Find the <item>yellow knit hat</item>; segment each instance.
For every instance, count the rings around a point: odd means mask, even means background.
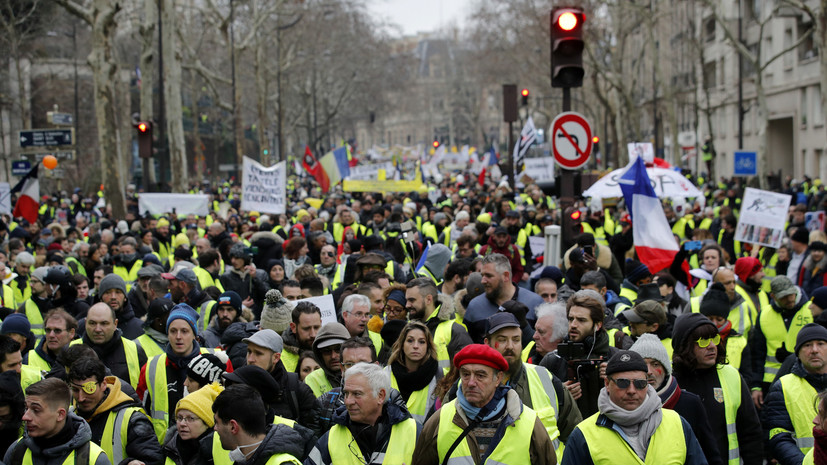
[[[189,410],[204,422],[211,429],[214,425],[214,416],[212,410],[212,405],[218,395],[225,389],[217,383],[213,383],[203,387],[197,391],[189,394],[179,401],[175,410],[176,416],[181,409]]]
[[[183,232],[176,235],[173,240],[173,246],[174,248],[178,248],[180,246],[185,246],[189,247],[190,245],[190,241],[188,237],[185,233],[184,234]]]
[[[163,217],[159,219],[158,219],[156,223],[156,228],[164,227],[166,226],[170,226],[170,222],[165,218]]]

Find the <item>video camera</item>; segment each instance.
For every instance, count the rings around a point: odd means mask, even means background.
[[[599,370],[600,366],[605,360],[603,356],[593,357],[589,357],[585,344],[574,342],[565,342],[559,344],[557,348],[557,354],[567,362],[567,380],[579,381],[582,375],[594,370]]]

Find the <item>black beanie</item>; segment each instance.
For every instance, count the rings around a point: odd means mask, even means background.
[[[675,351],[680,350],[685,345],[690,334],[697,328],[707,324],[716,327],[705,315],[698,313],[687,313],[677,317],[673,326],[672,339],[672,346]]]
[[[797,357],[800,349],[805,343],[816,340],[827,341],[827,328],[815,323],[809,323],[799,330],[796,340],[795,349],[794,351]]]
[[[633,284],[644,278],[651,275],[651,273],[647,266],[638,261],[634,260],[628,260],[625,265],[625,277]]]
[[[730,301],[725,289],[721,283],[713,283],[703,297],[700,306],[700,313],[706,316],[717,316],[727,318],[730,312]]]
[[[791,240],[797,242],[805,244],[809,244],[809,233],[807,229],[802,227],[798,227],[791,237]]]

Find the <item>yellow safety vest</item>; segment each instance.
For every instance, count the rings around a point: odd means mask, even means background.
[[[286,349],[281,352],[281,357],[280,359],[288,372],[295,372],[297,367],[299,358],[299,354],[294,354]]]
[[[742,256],[741,247],[741,242],[733,239],[733,247],[736,257],[731,257],[731,259],[737,259],[737,258]],[[721,243],[725,230],[722,228],[719,232],[718,236],[717,241],[718,244],[722,244]]]
[[[650,439],[646,452],[645,461],[641,460],[628,443],[613,429],[597,425],[598,412],[577,425],[586,440],[592,461],[596,465],[632,464],[650,465],[679,465],[685,463],[687,451],[681,417],[674,411],[667,409],[661,409],[662,417],[661,422]]]
[[[430,409],[435,404],[434,392],[437,382],[437,376],[434,376],[426,387],[411,393],[409,398],[406,402],[407,408],[412,417],[422,425],[425,421],[425,417]],[[391,384],[392,388],[399,390],[398,382],[393,373],[390,365],[384,368],[390,376]]]
[[[443,373],[446,374],[449,370],[451,365],[451,361],[448,350],[448,345],[450,344],[452,337],[452,329],[454,322],[453,320],[448,320],[440,323],[434,332],[434,341],[437,351],[437,358],[438,366],[443,369]],[[437,307],[429,319],[436,317],[439,311],[440,307]]]
[[[145,415],[143,409],[138,407],[128,407],[115,412],[110,410],[100,442],[101,447],[114,464],[118,464],[128,455],[126,451],[128,430],[129,422],[133,414]]]
[[[285,453],[279,453],[281,454],[276,454],[270,457],[264,465],[280,465],[284,463],[290,463],[294,465],[302,465],[302,462],[295,457],[289,454]]]
[[[748,341],[746,336],[739,334],[740,335],[727,337],[726,342],[726,348],[727,364],[737,369],[740,369],[740,364],[742,360],[742,355]]]
[[[521,361],[525,363],[527,362],[530,356],[531,351],[535,345],[535,341],[531,340],[522,351],[521,354]]]
[[[217,432],[213,433],[212,447],[213,465],[233,465],[233,461],[229,457],[229,451],[223,448],[220,441],[220,437]]]
[[[769,433],[769,439],[780,433],[791,433],[797,445],[802,453],[806,454],[814,447],[813,428],[812,420],[817,416],[817,391],[803,378],[791,373],[783,376],[779,379],[784,397],[785,406],[793,426],[793,432],[778,428],[772,429]]]
[[[136,343],[135,342],[124,337],[121,337],[122,344],[129,374],[129,382],[133,388],[137,388],[140,377],[140,373],[141,367],[139,363],[139,357]],[[70,342],[70,345],[74,345],[83,344],[83,339],[76,339]]]
[[[16,309],[17,307],[16,302],[14,298],[14,292],[10,286],[3,284],[2,289],[3,287],[2,295],[0,295],[0,306],[2,306],[11,309]]]
[[[382,338],[380,333],[368,330],[368,335],[373,344],[375,349],[375,353],[378,354],[382,349],[384,345],[384,342]]]
[[[725,415],[728,449],[726,457],[730,465],[738,465],[740,462],[740,452],[738,439],[736,422],[737,412],[741,404],[741,377],[736,368],[729,365],[717,365],[717,372],[722,391]]]
[[[503,436],[494,450],[489,452],[484,465],[530,464],[529,452],[534,425],[537,417],[536,412],[524,405],[522,412],[513,425],[506,428]],[[443,405],[439,412],[439,419],[437,445],[439,463],[444,463],[448,450],[462,433],[462,429],[453,422],[456,411],[457,399]],[[456,447],[447,462],[451,464],[467,464],[472,465],[476,462],[472,459],[467,436]]]
[[[209,325],[212,315],[212,311],[215,307],[216,301],[210,300],[203,303],[199,306],[197,311],[200,316],[201,331],[206,331]]]
[[[166,348],[157,343],[153,338],[146,334],[143,334],[134,340],[140,344],[144,351],[148,359],[164,353]]]
[[[757,316],[757,312],[753,313],[753,309],[747,297],[738,307],[731,309],[727,319],[732,323],[732,327],[740,334],[748,334],[752,327]],[[700,313],[700,306],[703,296],[690,297],[690,308],[693,313]]]
[[[318,369],[307,375],[304,381],[307,386],[311,388],[314,394],[317,398],[333,389],[331,384],[327,378],[324,369]]]
[[[802,465],[814,465],[814,449],[811,449],[810,451],[806,453],[802,463]]]
[[[125,266],[117,265],[113,268],[113,272],[119,276],[127,283],[135,283],[138,279],[137,272],[141,269],[143,265],[143,261],[139,259],[134,262],[131,268],[128,271]]]
[[[39,369],[32,367],[28,365],[22,365],[21,370],[21,386],[24,392],[27,387],[43,379],[41,371]]]
[[[703,296],[707,289],[709,285],[709,281],[704,279],[699,279],[698,283],[693,287],[691,293],[693,297],[699,297]]]
[[[224,288],[219,279],[213,279],[211,275],[208,271],[203,268],[199,267],[194,267],[192,270],[195,274],[198,280],[200,286],[202,290],[212,286],[214,286],[218,288],[220,292],[224,293]]]
[[[621,287],[621,289],[619,295],[621,297],[623,297],[627,298],[633,305],[638,295],[638,292],[630,288],[626,287]]]
[[[36,336],[43,336],[45,333],[43,316],[38,306],[30,299],[25,301],[24,309],[26,316],[30,323],[32,333]]]
[[[358,447],[345,447],[345,445],[354,443],[354,439],[349,429],[345,426],[337,424],[330,429],[328,440],[328,449],[332,464],[341,465],[359,465],[370,464],[376,461],[389,464],[411,464],[417,430],[416,420],[408,418],[393,425],[390,433],[390,437],[384,452],[374,452],[373,456],[367,458],[363,457]]]
[[[47,372],[51,371],[51,364],[43,358],[33,349],[28,352],[28,356],[27,365],[38,370],[43,372]]]
[[[89,440],[89,465],[94,465],[103,451],[100,447]],[[62,465],[77,465],[75,460],[76,448],[69,453],[69,455],[63,460]],[[31,451],[28,447],[23,457],[22,465],[33,465],[33,460]]]
[[[782,316],[769,305],[764,307],[759,316],[761,330],[764,334],[766,342],[766,359],[764,365],[763,382],[772,383],[779,371],[781,364],[775,356],[776,352],[783,344],[787,349],[794,348],[798,332],[805,325],[814,321],[807,301],[792,318],[789,329],[786,329]]]
[[[558,411],[558,402],[550,373],[543,367],[530,364],[524,364],[525,369],[528,382],[529,392],[531,398],[532,408],[536,413],[545,427],[553,444],[559,460],[561,460],[563,451],[561,443],[559,439],[560,433],[557,425]]]
[[[23,302],[30,298],[32,290],[30,285],[27,284],[26,288],[22,291],[20,290],[18,281],[12,280],[9,286],[13,291],[13,297],[16,302]]]

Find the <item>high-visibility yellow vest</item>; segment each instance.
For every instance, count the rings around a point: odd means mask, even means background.
[[[135,261],[130,269],[127,269],[125,266],[119,265],[114,266],[113,272],[119,276],[127,283],[135,283],[138,279],[137,272],[141,269],[143,265],[143,261],[139,259]]]
[[[410,417],[391,426],[390,437],[386,446],[382,463],[393,464],[411,464],[417,429],[416,421]],[[332,464],[341,465],[361,465],[374,463],[375,457],[363,457],[358,447],[353,448],[344,446],[355,442],[352,434],[346,426],[336,424],[330,430],[328,440],[328,449]]]
[[[280,359],[288,372],[295,372],[297,367],[299,358],[299,354],[295,354],[285,349],[281,353],[281,357]]]
[[[661,409],[662,417],[661,422],[650,439],[645,455],[646,461],[641,460],[628,443],[613,429],[596,425],[599,412],[581,422],[578,426],[586,441],[592,461],[596,465],[632,464],[649,465],[677,465],[685,463],[687,450],[681,417],[674,411],[667,409]]]
[[[194,267],[192,270],[195,274],[198,280],[200,286],[202,290],[207,288],[211,286],[214,286],[218,288],[220,292],[224,293],[224,288],[219,279],[214,279],[211,275],[206,269],[199,267]]]
[[[789,431],[779,428],[772,429],[769,433],[769,439],[780,433],[791,433],[802,453],[806,454],[814,447],[813,428],[813,420],[817,415],[817,391],[803,378],[791,373],[783,376],[779,379],[784,397],[785,406],[793,426],[794,431]]]
[[[448,350],[448,345],[450,344],[452,337],[453,320],[448,320],[440,323],[434,332],[434,341],[437,351],[437,360],[439,368],[443,369],[443,373],[447,374],[451,365],[451,361]],[[437,307],[430,317],[436,317],[439,311],[440,307]]]
[[[25,301],[24,308],[25,314],[31,326],[32,333],[36,336],[43,336],[45,333],[43,316],[39,308],[33,300],[29,299]]]
[[[281,454],[276,454],[270,457],[264,465],[280,465],[284,463],[290,463],[294,465],[302,465],[302,462],[295,457],[289,454],[285,453],[279,453]]]
[[[27,365],[38,370],[43,372],[47,372],[51,371],[51,364],[38,354],[35,350],[33,349],[28,352],[28,356]]]
[[[27,387],[43,379],[42,374],[39,369],[33,367],[28,365],[22,365],[21,370],[21,387],[24,392]]]
[[[122,344],[129,374],[129,382],[133,388],[137,388],[140,377],[140,373],[141,367],[139,363],[139,357],[136,343],[134,341],[121,337]],[[70,345],[74,345],[83,344],[83,339],[76,339],[70,342]]]
[[[143,334],[134,340],[140,344],[144,351],[148,359],[164,353],[165,351],[165,347],[160,345],[160,344],[147,334]]]
[[[764,365],[763,381],[767,383],[773,382],[781,366],[781,362],[775,357],[776,352],[783,344],[787,350],[794,348],[798,332],[805,325],[814,321],[807,301],[792,318],[789,329],[786,328],[782,316],[769,305],[763,308],[759,316],[761,329],[764,334],[766,342],[766,359]]]
[[[728,451],[726,451],[726,455],[729,465],[738,465],[740,462],[740,452],[738,439],[736,422],[737,412],[742,402],[741,393],[741,377],[736,368],[729,365],[717,365],[717,372],[723,395],[723,400],[725,411]],[[724,457],[724,451],[720,451],[723,459]]]
[[[732,257],[729,259],[734,260],[742,256],[741,246],[741,242],[733,239],[733,249],[735,253],[736,257]],[[720,245],[725,231],[723,227],[719,232],[717,242]]]
[[[18,287],[20,286],[17,280],[12,280],[9,285],[13,291],[13,297],[16,302],[23,302],[30,298],[32,290],[30,285],[26,285],[25,289],[22,290]]]
[[[536,413],[545,427],[553,444],[559,460],[561,460],[563,451],[559,438],[560,434],[557,424],[558,412],[558,402],[552,380],[551,374],[543,367],[530,364],[524,364],[525,369],[528,382],[529,392],[531,398],[532,408]]]
[[[522,351],[521,354],[521,361],[525,363],[527,362],[530,356],[531,351],[534,347],[535,345],[535,341],[531,340]]]
[[[16,301],[14,298],[14,292],[9,285],[3,284],[2,287],[2,292],[0,295],[0,306],[15,310],[17,307]]]
[[[204,331],[208,328],[214,307],[215,307],[216,301],[212,300],[204,302],[198,307],[197,311],[200,316],[200,331]]]
[[[519,417],[512,426],[507,427],[504,434],[493,451],[488,451],[488,456],[485,462],[486,465],[530,464],[529,452],[534,425],[537,416],[533,409],[524,406]],[[439,463],[444,463],[448,450],[462,433],[462,429],[453,422],[457,407],[456,399],[444,405],[438,412],[439,418],[437,445]],[[446,462],[453,464],[472,464],[476,462],[472,459],[467,436],[458,444]]]
[[[424,424],[425,418],[428,412],[435,402],[433,395],[437,382],[437,376],[434,376],[426,387],[411,393],[409,398],[406,402],[407,409],[413,418],[421,424]],[[399,391],[398,382],[393,373],[390,365],[384,369],[389,373],[391,381],[391,387]]]
[[[814,449],[811,449],[810,451],[806,453],[802,463],[802,465],[814,465]]]
[[[89,459],[88,464],[93,465],[97,462],[98,458],[103,451],[100,447],[89,440]],[[76,449],[73,449],[62,463],[62,465],[78,465],[75,459]],[[33,460],[31,451],[28,447],[23,457],[22,465],[33,465]]]
[[[440,286],[444,281],[437,279],[433,273],[429,270],[427,266],[423,266],[415,273],[421,277],[426,277],[430,279],[436,286]]]
[[[233,465],[233,461],[229,457],[229,453],[230,451],[223,448],[220,441],[220,437],[217,432],[213,433],[212,447],[213,465]]]
[[[127,407],[116,412],[110,410],[100,442],[101,447],[113,463],[118,464],[128,455],[126,451],[129,422],[133,414],[145,415],[142,408],[136,407]]]
[[[324,369],[319,369],[312,372],[306,376],[304,381],[307,386],[310,387],[314,394],[317,398],[333,389],[333,388],[327,377]]]
[[[748,334],[752,327],[757,317],[757,311],[754,315],[750,303],[750,301],[745,299],[743,302],[736,307],[731,309],[727,317],[728,320],[732,323],[732,327],[740,334]],[[690,308],[693,313],[700,313],[700,306],[703,296],[690,297]]]
[[[700,279],[697,283],[692,289],[691,293],[693,297],[702,297],[706,291],[709,285],[709,281],[705,279]]]
[[[638,293],[638,292],[630,288],[623,286],[622,286],[620,290],[619,296],[627,298],[633,305],[635,301],[637,299]]]
[[[726,340],[726,350],[727,364],[737,369],[740,369],[740,365],[742,361],[742,355],[748,341],[746,336],[740,334],[736,336],[730,335]]]

